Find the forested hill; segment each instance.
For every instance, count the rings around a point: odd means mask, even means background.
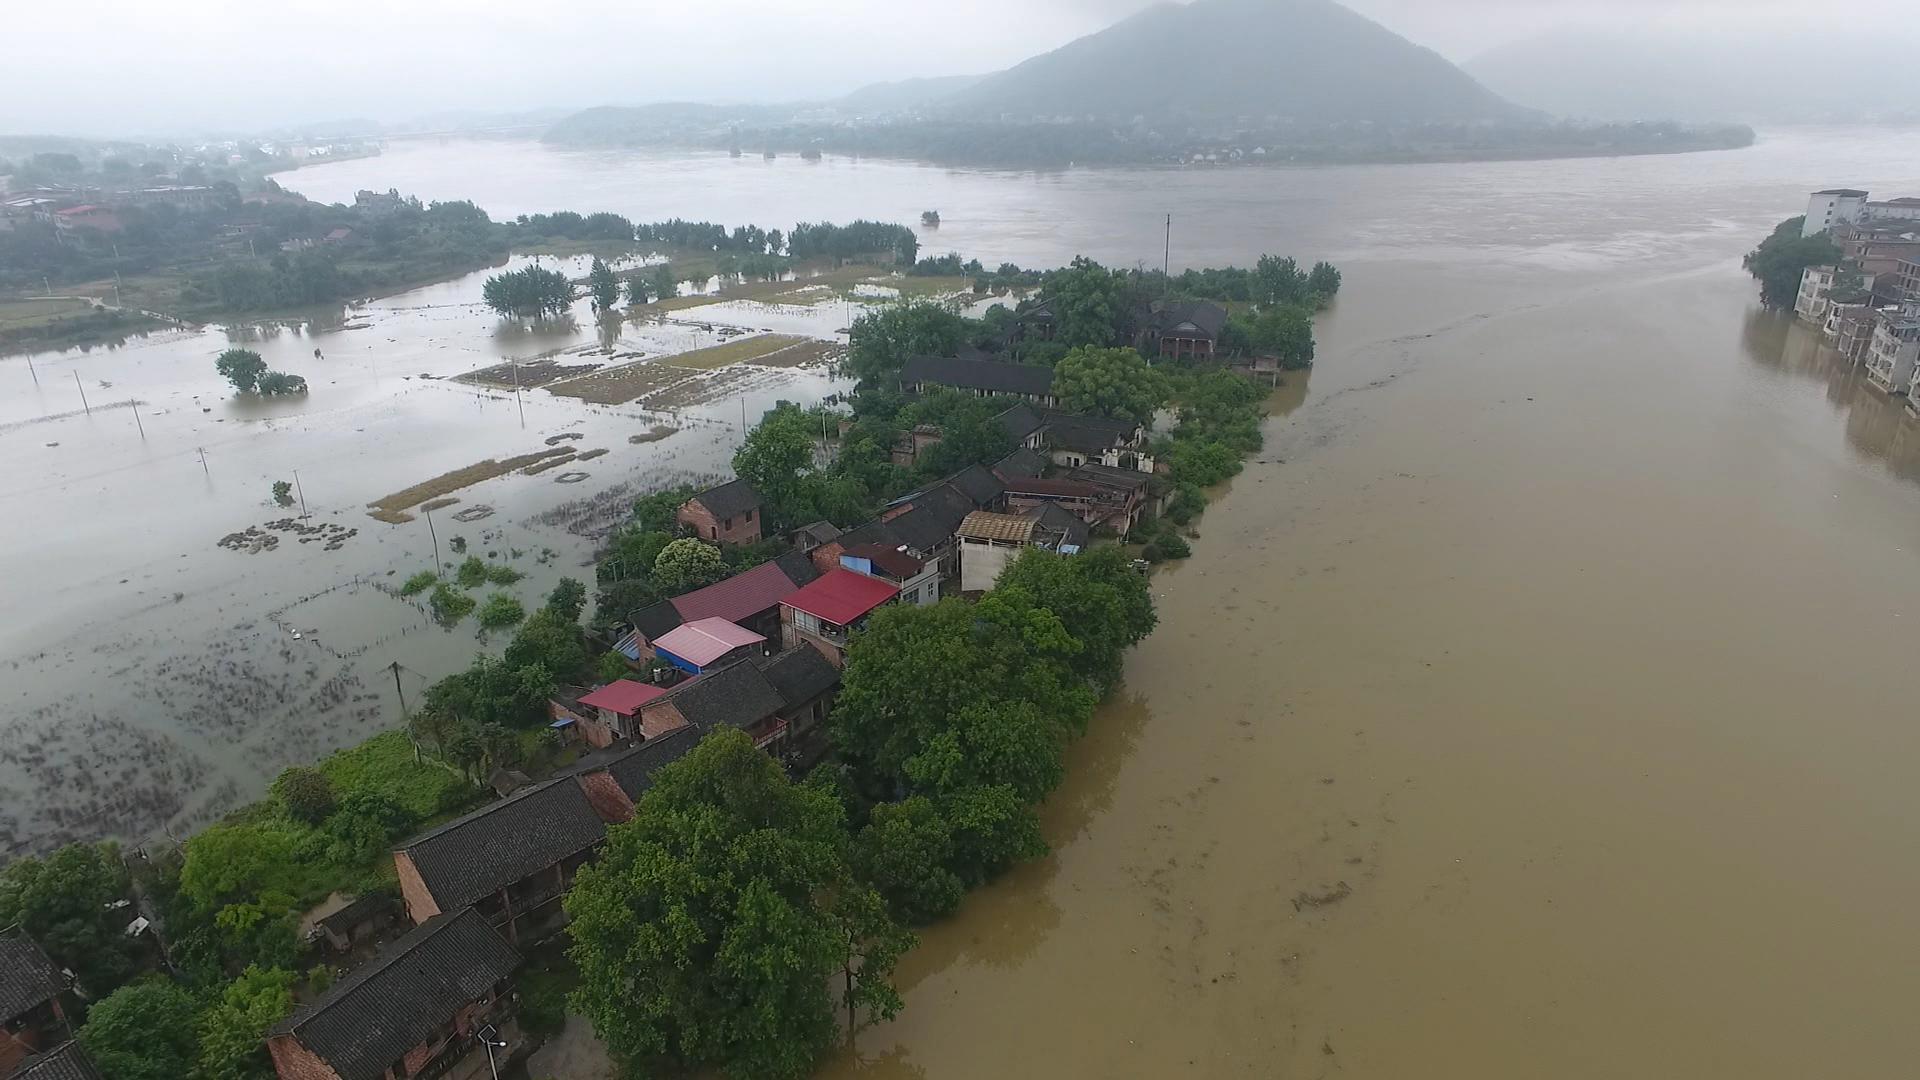
[[[946,100],[946,109],[975,117],[1282,117],[1309,124],[1367,121],[1392,124],[1526,119],[1533,114],[1493,94],[1444,58],[1329,0],[1197,0],[1189,5],[1164,4],[986,79]]]

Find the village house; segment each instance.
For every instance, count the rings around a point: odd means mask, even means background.
[[[889,581],[837,567],[782,602],[782,618],[794,640],[812,645],[836,668],[843,667],[851,635],[863,627],[871,612],[899,597],[900,589]]]
[[[746,480],[737,479],[697,493],[676,511],[675,519],[699,538],[727,544],[753,544],[762,540],[764,500]]]
[[[808,552],[839,537],[843,531],[828,521],[818,521],[795,529],[789,539],[797,551]]]
[[[402,914],[401,906],[392,895],[384,892],[370,892],[350,901],[335,911],[318,919],[314,924],[315,934],[337,954],[345,954],[374,939],[398,923]]]
[[[1895,299],[1908,304],[1920,304],[1920,258],[1904,260],[1899,264],[1895,277]]]
[[[922,394],[938,388],[947,388],[984,397],[1000,397],[1023,400],[1049,407],[1059,404],[1052,388],[1054,375],[1052,368],[994,360],[917,356],[909,359],[901,370],[900,385],[903,392],[912,395]]]
[[[1803,225],[1803,238],[1815,236],[1828,231],[1837,224],[1857,222],[1863,218],[1870,192],[1856,189],[1834,188],[1811,194]]]
[[[653,641],[656,657],[684,673],[695,676],[734,660],[770,652],[766,637],[719,618],[706,618],[685,623]]]
[[[1829,238],[1841,252],[1841,265],[1856,268],[1863,274],[1873,276],[1897,272],[1901,261],[1920,257],[1920,222],[1910,221],[1847,223],[1833,227]]]
[[[1871,340],[1877,306],[1872,295],[1867,293],[1836,293],[1829,296],[1827,321],[1823,329],[1823,336],[1827,344],[1853,363],[1861,361]]]
[[[1071,467],[1094,463],[1152,473],[1155,460],[1143,450],[1147,440],[1146,428],[1131,421],[1083,415],[1036,407],[1022,403],[998,415],[995,419],[1019,448],[1047,454],[1055,464]]]
[[[471,909],[431,918],[380,953],[373,961],[269,1030],[266,1045],[280,1080],[476,1080],[492,1076],[522,1047],[509,980],[522,961],[519,953],[477,912]]]
[[[758,746],[776,753],[785,744],[806,736],[824,715],[827,700],[838,685],[837,665],[828,664],[811,648],[797,647],[774,657],[737,662],[678,685],[642,710],[648,729],[669,732],[689,727],[703,734],[726,726],[745,731]]]
[[[1227,326],[1228,312],[1223,306],[1206,301],[1184,301],[1153,305],[1142,322],[1136,345],[1144,353],[1169,358],[1212,359],[1216,354],[1221,336]]]
[[[641,795],[652,786],[654,774],[666,765],[678,760],[698,745],[704,733],[690,727],[683,727],[643,742],[620,745],[585,756],[568,769],[566,774],[578,784],[593,807],[609,825],[630,821]]]
[[[908,553],[904,548],[880,543],[857,544],[841,553],[840,563],[843,568],[885,580],[899,588],[901,603],[913,606],[924,606],[937,603],[940,598],[941,575],[938,560],[921,560]]]
[[[605,836],[606,825],[577,784],[563,778],[536,784],[412,839],[395,852],[395,866],[408,915],[416,925],[471,906],[511,941],[536,940],[564,917],[558,906],[576,872]]]
[[[1863,363],[1868,381],[1884,392],[1906,394],[1912,388],[1915,371],[1920,365],[1920,315],[1908,310],[1880,311],[1876,316],[1873,334]]]
[[[1122,537],[1133,530],[1150,504],[1152,479],[1147,473],[1089,464],[1066,470],[1051,470],[1055,475],[1043,476],[1008,475],[1002,478],[1006,486],[1008,512],[1017,514],[1051,503],[1081,519],[1094,529]]]
[[[123,228],[118,214],[110,207],[93,204],[84,204],[53,212],[53,221],[59,231],[65,233],[84,231],[99,233],[117,233]]]
[[[708,618],[720,618],[758,634],[780,646],[779,602],[782,598],[818,577],[820,571],[806,551],[793,551],[715,584],[629,613],[630,631],[616,643],[616,649],[634,663],[657,658],[651,643],[687,622]]]
[[[1008,333],[1009,343],[1054,341],[1057,333],[1058,318],[1051,300],[1041,299],[1018,313]]]
[[[850,548],[876,543],[901,551],[925,564],[933,564],[941,578],[954,578],[958,572],[955,532],[966,515],[978,509],[999,509],[1005,505],[1005,485],[991,470],[975,465],[932,487],[903,497],[886,506],[878,519],[862,524],[811,551],[816,569],[823,574],[840,567],[840,556]]]
[[[620,740],[645,737],[639,723],[641,706],[666,692],[661,687],[622,678],[579,697],[573,715],[581,741],[592,747],[604,748]]]
[[[6,1076],[34,1054],[55,1048],[72,1037],[63,998],[69,988],[68,980],[37,944],[17,929],[0,931],[0,1076]]]
[[[8,1080],[102,1080],[102,1076],[77,1042],[68,1041],[43,1054],[25,1060],[14,1074],[4,1074]]]
[[[999,514],[980,511],[968,516],[960,528],[960,588],[965,595],[992,591],[1006,566],[1028,548],[1037,547],[1068,553],[1078,552],[1086,541],[1086,526],[1072,515],[1051,505],[1023,514]]]
[[[1804,270],[1794,306],[1796,317],[1805,322],[1823,326],[1827,315],[1828,297],[1840,273],[1835,265],[1809,267]]]

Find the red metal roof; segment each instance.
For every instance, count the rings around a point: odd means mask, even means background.
[[[795,591],[796,586],[776,562],[769,562],[710,586],[670,600],[673,606],[687,622],[716,617],[736,624],[779,604]]]
[[[764,643],[767,638],[723,619],[707,618],[684,624],[653,641],[653,645],[702,668],[720,659],[736,649]]]
[[[878,578],[841,568],[833,570],[787,597],[782,603],[837,625],[849,625],[898,595],[898,587]]]
[[[644,704],[664,695],[666,691],[659,687],[628,680],[618,680],[580,698],[579,704],[592,708],[604,708],[617,714],[629,716],[636,714]]]

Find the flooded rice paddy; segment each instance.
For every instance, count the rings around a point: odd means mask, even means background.
[[[1083,252],[1113,263],[1157,262],[1171,210],[1174,266],[1247,263],[1265,251],[1338,261],[1347,287],[1321,326],[1318,368],[1277,391],[1267,448],[1208,513],[1192,560],[1153,579],[1161,616],[1044,812],[1053,853],[973,896],[902,964],[905,1013],[864,1033],[824,1074],[873,1078],[1196,1076],[1363,1077],[1888,1076],[1912,1071],[1919,801],[1909,673],[1920,600],[1920,424],[1782,318],[1757,311],[1738,257],[1813,189],[1839,183],[1920,192],[1912,140],[1878,132],[1781,132],[1748,151],[1659,158],[1303,170],[980,172],[886,163],[571,153],[512,143],[395,145],[384,157],[302,171],[288,185],[330,199],[366,186],[474,199],[498,216],[568,207],[765,224],[943,214],[925,249],[1047,265]],[[393,659],[430,674],[462,661],[475,645],[379,587],[426,558],[420,526],[370,523],[360,505],[396,487],[578,430],[598,489],[720,468],[730,407],[716,401],[670,416],[527,393],[524,431],[511,394],[450,382],[451,375],[588,339],[503,333],[449,296],[382,314],[324,386],[303,331],[265,342],[317,385],[303,410],[242,413],[174,353],[204,368],[215,340],[39,360],[48,397],[21,408],[20,360],[0,361],[8,408],[27,418],[67,412],[60,364],[155,405],[145,445],[106,412],[0,429],[12,470],[0,490],[8,579],[8,723],[24,731],[0,773],[15,820],[52,821],[57,783],[187,792],[175,821],[257,788],[266,767],[357,736],[394,711],[373,670]],[[569,523],[598,513],[586,493],[515,475],[481,486],[492,548],[561,552],[530,593],[586,552]],[[335,553],[293,543],[253,557],[214,548],[219,535],[280,518],[266,483],[296,467],[324,519],[361,529]]]

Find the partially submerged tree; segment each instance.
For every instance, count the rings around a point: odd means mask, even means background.
[[[574,300],[573,287],[564,274],[537,266],[529,266],[489,277],[483,286],[483,299],[490,308],[502,316],[521,318],[547,318],[562,315],[570,308]]]
[[[1838,264],[1841,253],[1825,233],[1803,238],[1804,215],[1783,221],[1766,240],[1744,258],[1743,265],[1760,284],[1762,305],[1775,310],[1793,306],[1799,290],[1804,272],[1808,267]]]
[[[1151,426],[1155,412],[1167,402],[1168,382],[1133,348],[1075,347],[1056,364],[1053,391],[1067,411],[1128,420],[1143,426]]]
[[[258,353],[244,349],[230,349],[221,353],[216,360],[216,371],[229,381],[238,392],[249,393],[257,390],[260,377],[268,371],[267,365]]]
[[[620,295],[620,284],[611,268],[597,256],[593,258],[588,280],[592,306],[595,312],[603,314],[612,311],[619,301]]]

